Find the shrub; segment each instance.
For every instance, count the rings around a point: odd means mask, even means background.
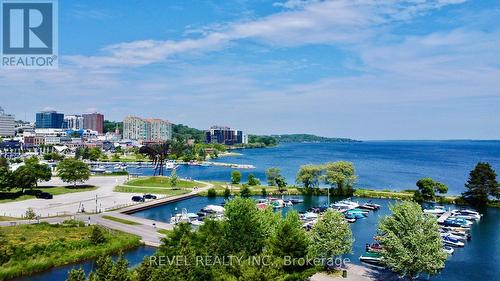
[[[217,195],[216,190],[214,188],[210,188],[208,191],[208,197],[216,197]]]
[[[247,187],[249,186],[244,185],[243,186],[240,191],[240,196],[246,198],[251,196],[251,192],[249,188]]]
[[[231,196],[231,194],[230,189],[226,187],[224,191],[224,197],[227,198]]]
[[[92,230],[91,236],[90,239],[93,244],[97,245],[105,242],[105,238],[103,233],[100,227],[96,226],[94,226]]]
[[[266,188],[262,188],[261,192],[262,196],[266,197],[268,193],[267,192]]]

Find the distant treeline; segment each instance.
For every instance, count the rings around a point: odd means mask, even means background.
[[[318,136],[310,134],[286,134],[282,135],[272,135],[272,137],[276,138],[277,141],[281,143],[300,142],[357,142],[359,141],[347,138],[335,138]]]

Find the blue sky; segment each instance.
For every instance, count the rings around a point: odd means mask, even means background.
[[[206,128],[213,124],[226,125],[257,134],[286,133],[304,133],[365,139],[500,139],[500,2],[488,0],[343,0],[321,1],[314,0],[194,1],[69,1],[59,1],[59,40],[60,66],[58,70],[0,70],[0,106],[20,119],[33,120],[36,111],[51,107],[67,114],[102,111],[109,120],[119,120],[128,115],[162,118],[200,128]]]

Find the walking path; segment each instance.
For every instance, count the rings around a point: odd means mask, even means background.
[[[348,273],[347,278],[331,276],[324,273],[317,273],[311,277],[310,277],[309,281],[337,281],[341,280],[350,281],[399,281],[404,280],[392,272],[388,270],[384,269],[379,269],[360,265],[350,264],[348,267]]]

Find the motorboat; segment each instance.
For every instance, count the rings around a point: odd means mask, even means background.
[[[446,237],[441,237],[444,244],[449,246],[458,247],[463,247],[465,244],[457,239],[445,236]]]
[[[337,205],[342,206],[346,206],[350,208],[348,209],[353,209],[359,207],[359,203],[348,200],[342,200],[337,202],[331,205],[333,205],[333,206]]]
[[[458,218],[447,218],[443,223],[444,226],[455,227],[465,228],[469,228],[472,223],[466,220]]]
[[[97,167],[91,169],[90,171],[94,173],[105,173],[106,171],[106,169],[105,168],[101,166],[97,166]]]
[[[443,246],[443,251],[449,255],[452,255],[454,252],[454,248],[449,246]]]
[[[224,213],[225,209],[223,206],[215,205],[208,205],[201,209],[201,211],[206,213],[213,214],[220,213],[220,214]]]
[[[304,201],[303,199],[295,198],[291,198],[288,200],[294,204],[296,204],[303,203]]]
[[[464,240],[469,240],[471,239],[471,235],[469,233],[463,232],[459,232],[450,230],[442,229],[441,227],[440,232],[443,234],[450,234],[456,236],[461,238],[459,239],[466,241]]]
[[[380,209],[381,205],[373,203],[369,201],[370,202],[368,202],[363,205],[375,208],[376,210]]]
[[[440,234],[442,238],[445,237],[454,239],[459,241],[464,242],[467,240],[467,237],[460,236],[449,233],[442,233]]]
[[[382,250],[382,246],[380,244],[376,243],[371,243],[373,244],[367,244],[366,247],[366,251],[369,252],[375,252],[380,253]]]
[[[444,207],[442,206],[435,206],[434,208],[430,209],[424,209],[423,212],[427,214],[440,215],[445,213],[446,211]]]
[[[344,216],[347,222],[352,223],[356,222],[356,220],[357,220],[355,215],[353,214],[345,213]]]
[[[365,204],[361,205],[357,208],[364,209],[373,211],[377,210],[377,208],[369,204]]]
[[[303,220],[308,221],[313,220],[318,218],[318,214],[316,213],[311,212],[307,212],[305,213],[300,215],[300,218]]]
[[[365,210],[360,210],[362,209],[354,208],[356,209],[352,209],[345,212],[352,213],[359,213],[365,215],[367,215],[369,212]]]
[[[377,265],[382,265],[383,263],[383,259],[381,254],[376,252],[367,252],[360,256],[359,259],[362,263],[363,262],[370,264]]]
[[[451,213],[454,215],[458,215],[469,216],[475,219],[476,220],[480,220],[481,216],[482,215],[477,212],[472,210],[467,209],[464,209],[460,210],[456,210]]]

